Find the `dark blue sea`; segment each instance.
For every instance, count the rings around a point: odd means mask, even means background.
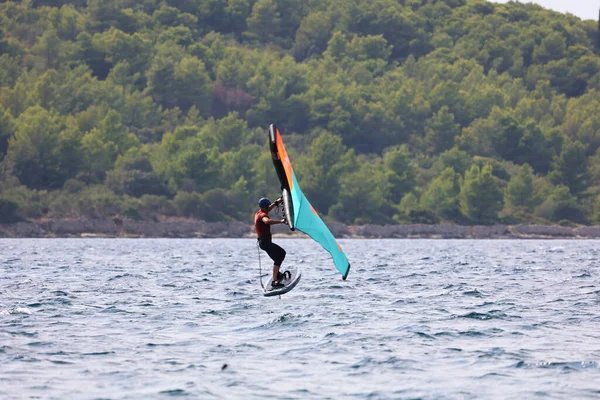
[[[324,250],[309,239],[277,239],[288,252],[286,264],[302,268],[302,280],[294,290],[280,297],[263,297],[260,286],[258,256],[254,239],[1,239],[0,244],[0,399],[13,399],[213,399],[600,399],[600,242],[579,240],[340,240],[353,266],[347,281],[343,281]],[[262,254],[263,273],[270,267]]]

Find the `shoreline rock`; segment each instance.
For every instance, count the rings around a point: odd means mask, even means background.
[[[237,221],[233,222],[209,222],[197,220],[172,218],[158,221],[138,221],[115,218],[113,219],[62,219],[54,220],[48,219],[6,224],[0,224],[0,238],[72,238],[91,237],[114,238],[255,238],[252,225]],[[402,225],[371,225],[349,226],[336,222],[327,224],[336,238],[360,238],[371,239],[394,238],[471,239],[593,239],[600,238],[600,225],[593,226],[569,227],[554,225],[513,225],[467,226],[448,224],[426,225],[422,224]],[[275,225],[272,230],[275,237],[305,237],[301,232],[291,232],[285,226]]]

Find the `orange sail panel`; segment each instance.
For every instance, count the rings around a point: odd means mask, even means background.
[[[292,176],[292,166],[288,156],[279,131],[275,126],[276,145],[278,153],[284,168],[289,190],[291,191],[293,187]]]

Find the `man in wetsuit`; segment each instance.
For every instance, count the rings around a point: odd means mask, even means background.
[[[280,282],[284,275],[279,272],[281,264],[285,258],[286,252],[283,248],[272,242],[272,237],[270,229],[270,225],[277,224],[286,223],[286,219],[278,220],[272,219],[267,215],[274,207],[282,202],[281,197],[273,203],[267,198],[261,198],[258,203],[260,209],[256,212],[254,221],[260,248],[265,251],[274,262],[272,274],[272,282],[271,284],[273,288],[280,288],[285,286]]]

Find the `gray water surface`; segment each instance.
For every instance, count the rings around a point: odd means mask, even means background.
[[[342,281],[325,251],[309,239],[276,239],[289,252],[285,264],[301,267],[303,279],[293,291],[279,298],[264,298],[260,289],[256,243],[250,239],[1,239],[0,244],[0,399],[166,399],[171,397],[241,399],[266,398],[297,399],[445,399],[600,398],[600,241],[424,240],[340,240],[353,266],[347,281]],[[263,272],[268,272],[267,256],[262,254]]]

